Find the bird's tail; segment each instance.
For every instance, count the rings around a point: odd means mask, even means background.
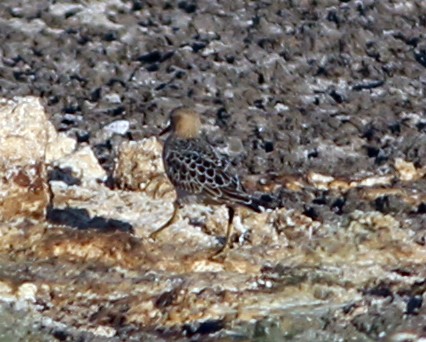
[[[241,205],[255,211],[259,213],[263,212],[268,209],[274,209],[278,207],[278,199],[274,196],[270,194],[254,194],[252,195],[245,192],[233,192],[235,191],[230,192],[225,190],[224,192],[227,197],[234,203]]]
[[[270,194],[262,194],[258,195],[251,195],[251,202],[246,205],[245,206],[259,213],[262,212],[266,211],[268,209],[274,209],[278,207],[278,199],[274,196]]]

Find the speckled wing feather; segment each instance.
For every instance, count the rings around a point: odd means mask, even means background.
[[[257,211],[261,211],[260,204],[250,195],[246,193],[237,175],[232,172],[229,161],[219,154],[208,144],[203,140],[199,138],[195,139],[173,139],[166,143],[163,156],[167,174],[172,183],[177,187],[191,194],[202,195],[213,202],[229,204],[237,204],[249,207]]]

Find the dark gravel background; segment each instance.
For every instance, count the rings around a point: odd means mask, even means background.
[[[227,136],[236,136],[244,145],[244,163],[250,173],[292,173],[313,170],[329,174],[347,176],[362,172],[386,172],[395,157],[401,157],[420,166],[426,163],[426,125],[424,88],[426,84],[426,9],[424,1],[199,1],[195,2],[153,1],[4,1],[0,2],[0,96],[32,95],[43,97],[57,129],[76,135],[81,142],[89,141],[94,146],[101,161],[109,161],[111,148],[120,139],[100,133],[105,125],[119,119],[129,120],[130,128],[122,139],[138,139],[151,133],[164,122],[167,111],[183,103],[196,106]]]

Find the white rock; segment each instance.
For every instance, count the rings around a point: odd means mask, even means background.
[[[111,93],[113,94],[109,94],[105,95],[105,100],[109,102],[114,104],[118,104],[121,103],[121,99],[119,94],[115,93]]]
[[[398,172],[401,179],[401,180],[406,181],[412,181],[412,180],[420,178],[416,169],[413,163],[412,162],[408,162],[400,158],[396,158],[395,161],[395,167]]]
[[[112,135],[112,134],[116,134],[123,135],[129,130],[130,126],[130,124],[128,120],[118,120],[113,122],[112,122],[104,127],[104,130],[108,133]]]
[[[84,146],[75,152],[71,154],[67,155],[60,159],[55,162],[59,167],[63,169],[70,168],[73,172],[75,177],[79,178],[83,182],[90,182],[100,180],[105,180],[107,176],[105,171],[100,165],[92,150],[89,146]]]
[[[82,10],[84,8],[82,5],[78,4],[71,4],[57,3],[55,4],[51,4],[49,7],[49,11],[53,16],[58,17],[64,17],[66,14],[71,13],[75,13]]]
[[[56,138],[56,133],[52,124],[48,121],[43,107],[38,99],[34,97],[17,98],[12,100],[0,99],[0,164],[6,163],[16,165],[23,165],[34,164],[45,159],[46,145]]]
[[[18,300],[23,300],[33,302],[37,301],[36,300],[37,287],[35,284],[31,283],[24,283],[18,288],[17,295]]]

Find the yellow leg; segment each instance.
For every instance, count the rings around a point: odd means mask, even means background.
[[[156,239],[157,235],[163,231],[166,228],[174,223],[177,217],[178,212],[179,210],[179,206],[177,202],[174,202],[174,210],[172,215],[168,221],[159,228],[150,234],[149,237],[153,239]]]
[[[220,249],[215,252],[212,256],[213,258],[223,253],[229,246],[230,238],[232,234],[233,226],[233,220],[235,213],[235,209],[232,207],[228,207],[228,221],[227,230],[224,243],[220,248]]]

